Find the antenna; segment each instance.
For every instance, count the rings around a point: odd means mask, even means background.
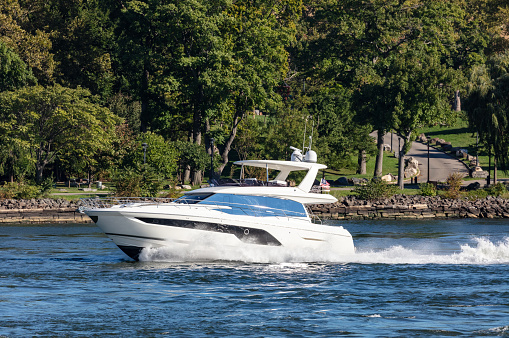
[[[309,149],[307,150],[311,150],[312,144],[312,138],[314,134],[314,121],[313,119],[312,130],[311,136],[309,136]]]
[[[305,141],[306,135],[307,125],[307,121],[308,117],[306,117],[305,120],[305,129],[303,137],[303,144],[302,149],[305,149]]]

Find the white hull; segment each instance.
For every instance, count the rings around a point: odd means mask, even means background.
[[[130,257],[137,260],[142,249],[159,248],[175,249],[182,257],[189,257],[198,243],[237,252],[241,249],[266,251],[275,250],[317,251],[327,252],[329,256],[354,254],[353,240],[349,232],[340,226],[330,226],[312,223],[308,217],[293,217],[275,216],[256,217],[245,215],[233,215],[221,211],[221,207],[196,204],[172,204],[117,206],[109,208],[86,209],[85,213],[90,216],[103,231]],[[210,259],[218,259],[212,253]],[[231,257],[232,261],[239,257]]]

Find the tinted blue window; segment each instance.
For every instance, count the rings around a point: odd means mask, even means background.
[[[270,197],[244,195],[222,194],[215,194],[198,203],[203,204],[209,204],[226,205],[232,207],[232,209],[221,211],[233,214],[259,216],[281,216],[285,217],[289,216],[294,217],[306,217],[306,212],[302,204],[294,201]]]
[[[200,202],[204,200],[208,197],[212,195],[213,194],[188,194],[179,198],[174,201],[176,203],[191,204],[195,204]]]

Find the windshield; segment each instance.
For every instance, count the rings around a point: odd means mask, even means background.
[[[213,194],[208,193],[210,194],[188,194],[183,196],[179,198],[174,201],[176,203],[191,204],[195,204],[200,202],[213,195]]]
[[[223,206],[229,206],[233,208],[229,213],[234,213],[245,214],[257,216],[307,217],[305,209],[303,205],[295,201],[272,197],[247,195],[221,194],[215,194],[200,202],[200,204],[215,204]]]

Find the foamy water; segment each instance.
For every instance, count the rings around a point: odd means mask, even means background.
[[[413,249],[398,245],[380,250],[368,250],[358,247],[354,255],[334,256],[327,252],[308,250],[289,250],[282,247],[269,247],[260,249],[252,248],[229,248],[211,243],[199,243],[189,248],[180,247],[178,246],[171,248],[144,249],[140,256],[140,261],[183,262],[208,261],[234,261],[263,263],[308,262],[349,263],[374,264],[509,264],[509,236],[499,241],[492,241],[488,238],[479,237],[473,239],[474,244],[461,244],[459,251],[448,254],[433,253],[434,243],[428,243],[426,248]]]

